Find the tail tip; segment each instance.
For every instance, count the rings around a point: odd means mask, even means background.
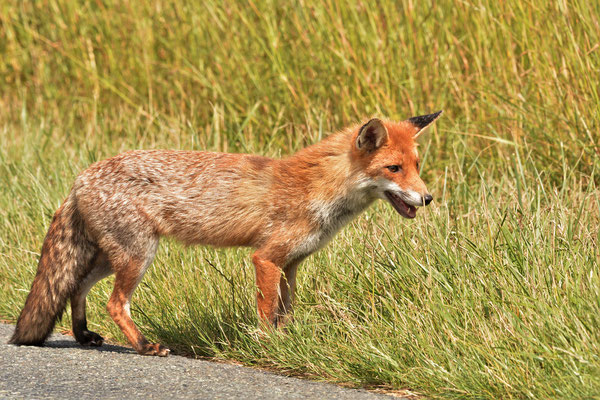
[[[41,339],[28,339],[21,337],[17,331],[15,331],[15,332],[12,336],[8,342],[8,344],[19,346],[23,345],[28,346],[41,346],[45,343],[45,338],[40,340]]]

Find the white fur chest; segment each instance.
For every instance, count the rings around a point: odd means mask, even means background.
[[[374,198],[369,195],[369,191],[359,186],[356,190],[345,196],[341,196],[333,201],[312,200],[307,207],[317,224],[317,228],[301,240],[290,254],[291,258],[303,258],[320,249],[326,245],[337,232],[371,204]]]

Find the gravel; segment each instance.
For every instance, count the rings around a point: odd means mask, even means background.
[[[392,397],[363,390],[348,389],[329,384],[282,376],[277,374],[240,366],[193,359],[171,355],[165,358],[140,356],[129,348],[107,344],[99,348],[85,348],[78,345],[72,337],[53,333],[44,347],[17,346],[6,344],[15,326],[0,324],[0,398],[49,399],[53,398],[68,399],[92,398],[96,399],[149,398],[187,399],[192,398],[237,399],[273,399],[277,398],[298,399],[391,399]]]

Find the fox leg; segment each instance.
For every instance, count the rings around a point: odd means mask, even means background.
[[[142,355],[148,355],[167,356],[171,350],[157,343],[150,343],[137,328],[130,315],[130,302],[132,295],[142,278],[147,268],[152,261],[158,242],[157,238],[151,247],[144,258],[130,256],[121,252],[120,257],[113,255],[109,256],[111,265],[115,273],[115,282],[113,292],[107,305],[107,309],[112,318],[127,338],[135,350]]]
[[[72,326],[74,335],[78,343],[85,346],[101,346],[104,339],[98,334],[87,329],[86,308],[86,297],[91,288],[99,281],[112,273],[105,253],[99,250],[92,263],[92,268],[81,284],[76,293],[71,296]]]
[[[257,305],[259,318],[265,323],[276,326],[277,322],[277,315],[278,303],[280,295],[280,281],[282,278],[282,270],[278,265],[265,256],[258,250],[252,257],[256,273],[256,283],[258,288],[257,293]]]
[[[301,261],[296,261],[289,264],[283,269],[283,273],[280,279],[279,288],[279,292],[280,294],[278,304],[278,311],[276,325],[279,326],[283,326],[292,320],[291,319],[292,305],[295,294],[296,282],[296,274],[299,262]]]

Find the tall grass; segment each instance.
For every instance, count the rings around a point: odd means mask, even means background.
[[[248,249],[185,248],[169,240],[163,241],[154,264],[133,299],[133,315],[148,336],[182,353],[224,358],[353,385],[408,389],[433,397],[518,398],[590,398],[600,396],[600,279],[598,275],[600,230],[599,152],[600,132],[600,4],[582,1],[545,3],[505,1],[382,2],[376,6],[361,2],[286,3],[261,0],[245,3],[162,1],[89,2],[49,1],[0,2],[0,300],[0,317],[16,319],[31,283],[45,230],[79,170],[97,160],[130,148],[180,148],[262,153],[271,156],[286,155],[348,124],[375,114],[399,119],[440,109],[447,111],[423,141],[424,177],[436,200],[413,221],[402,220],[387,204],[378,204],[340,233],[325,249],[306,260],[300,267],[295,317],[287,332],[259,333],[256,328],[253,273]],[[94,288],[88,302],[90,327],[114,340],[125,340],[104,310],[111,288],[110,279]],[[69,328],[68,315],[60,327]]]

